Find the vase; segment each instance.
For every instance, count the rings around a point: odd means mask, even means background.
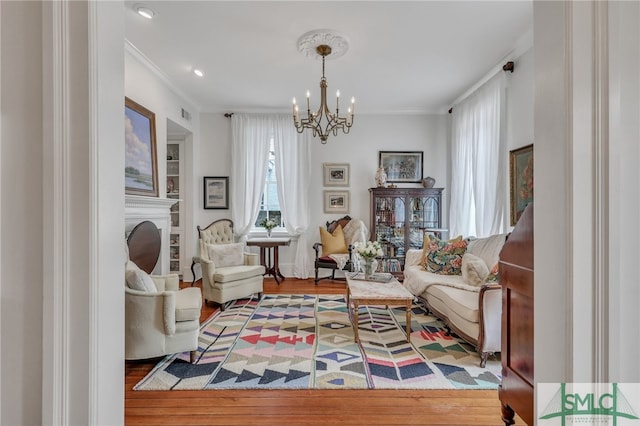
[[[430,177],[425,177],[427,178],[422,179],[422,184],[424,188],[433,188],[435,184],[436,180],[434,178]]]
[[[373,270],[373,258],[364,258],[364,273],[365,279],[370,279],[373,275],[374,271]]]
[[[387,175],[385,170],[383,167],[379,167],[376,172],[375,179],[377,187],[385,187],[387,179]]]
[[[272,229],[267,229],[267,237],[270,238],[271,238],[272,233]]]

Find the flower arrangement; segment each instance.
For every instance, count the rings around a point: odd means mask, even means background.
[[[277,223],[273,220],[265,217],[260,223],[260,226],[265,228],[268,231],[270,231],[277,226]]]
[[[362,257],[366,259],[372,259],[376,257],[380,257],[384,255],[381,246],[381,244],[377,241],[367,241],[366,243],[358,242],[353,245],[354,248],[358,254]]]

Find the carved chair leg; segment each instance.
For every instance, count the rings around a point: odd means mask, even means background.
[[[315,277],[314,281],[315,285],[318,285],[319,279],[319,268],[317,267],[315,267]]]
[[[505,425],[506,426],[514,425],[515,424],[515,420],[514,419],[515,413],[513,409],[509,406],[505,404],[501,404],[501,407],[502,419]]]
[[[481,354],[481,358],[480,367],[483,368],[487,365],[486,364],[488,358],[491,353],[489,352],[482,352]]]
[[[196,280],[196,275],[194,269],[195,265],[195,261],[192,261],[191,267],[192,277],[193,275],[193,280],[191,284],[192,287],[195,284]]]

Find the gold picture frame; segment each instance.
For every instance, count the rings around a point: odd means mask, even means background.
[[[157,197],[158,195],[156,144],[155,114],[146,108],[125,96],[125,193],[130,194]]]
[[[514,227],[522,213],[528,204],[533,201],[534,170],[533,163],[534,159],[533,152],[533,144],[532,144],[510,151],[510,225]]]

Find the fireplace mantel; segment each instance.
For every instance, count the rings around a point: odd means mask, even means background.
[[[153,272],[155,274],[168,274],[169,270],[169,241],[171,229],[170,206],[181,200],[177,199],[173,199],[131,195],[127,194],[125,197],[125,237],[128,236],[132,229],[139,223],[147,220],[153,222],[160,229],[162,243],[160,255],[158,262]]]

